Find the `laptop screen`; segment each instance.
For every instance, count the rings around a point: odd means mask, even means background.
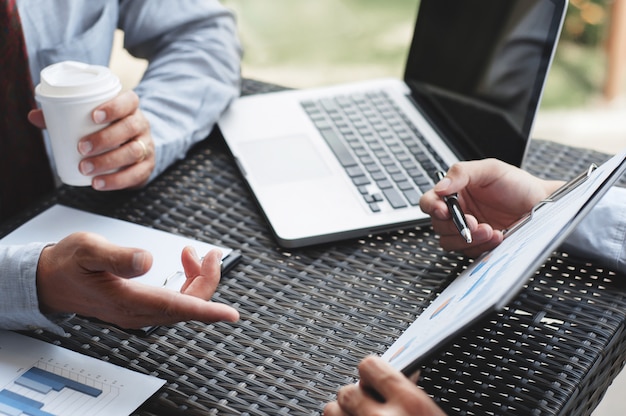
[[[461,159],[465,160],[495,157],[518,166],[522,163],[547,74],[559,33],[566,0],[421,0],[415,31],[406,66],[405,81],[411,89],[413,98],[426,116]]]

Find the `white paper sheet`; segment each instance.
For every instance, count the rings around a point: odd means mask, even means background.
[[[152,253],[153,257],[153,265],[149,272],[142,276],[135,278],[140,282],[155,286],[162,286],[167,279],[167,287],[178,291],[184,282],[184,277],[182,273],[181,252],[186,245],[194,247],[199,256],[204,256],[211,248],[220,248],[224,259],[232,253],[232,249],[202,242],[129,222],[94,214],[60,205],[54,205],[18,228],[0,240],[0,244],[6,245],[17,244],[26,244],[32,242],[56,242],[64,238],[73,232],[84,231],[96,233],[106,238],[111,242],[121,246],[142,248]]]
[[[88,415],[95,416],[115,415],[120,416],[130,414],[161,387],[166,381],[139,373],[44,342],[19,334],[7,331],[0,331],[0,414],[17,415],[27,414],[31,415],[80,416]]]

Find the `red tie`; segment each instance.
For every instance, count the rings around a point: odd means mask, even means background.
[[[54,188],[54,182],[45,148],[41,131],[27,121],[27,113],[35,107],[32,83],[26,53],[26,48],[15,0],[0,0],[0,164],[0,220],[4,220],[18,212]]]

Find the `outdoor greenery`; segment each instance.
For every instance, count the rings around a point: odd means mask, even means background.
[[[419,0],[223,0],[224,4],[236,12],[245,53],[243,63],[243,76],[293,87],[302,87],[331,84],[382,76],[401,77],[407,50],[410,41]],[[600,92],[604,77],[604,57],[603,44],[608,17],[607,6],[609,0],[571,0],[562,36],[545,90],[542,108],[578,107],[595,98]]]
[[[566,20],[563,31],[563,39],[566,41],[571,41],[588,46],[599,46],[604,39],[609,19],[609,15],[608,8],[612,0],[571,0],[566,16]]]

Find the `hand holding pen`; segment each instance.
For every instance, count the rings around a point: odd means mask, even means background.
[[[455,225],[458,231],[468,244],[472,243],[472,236],[469,228],[464,214],[460,206],[457,195],[456,193],[444,196],[443,198],[448,207],[450,214]],[[444,172],[438,171],[436,173],[438,180],[442,180],[445,176]]]
[[[504,238],[503,232],[531,210],[538,202],[547,197],[561,185],[563,181],[548,181],[535,177],[526,171],[496,159],[491,158],[479,160],[457,162],[452,165],[445,175],[434,187],[423,194],[420,199],[420,208],[431,217],[433,230],[439,237],[439,244],[446,251],[460,252],[470,257],[476,257],[500,244]],[[460,236],[460,232],[450,220],[451,211],[442,197],[457,193],[466,215],[467,225],[471,231],[472,243],[468,244],[465,238]]]

